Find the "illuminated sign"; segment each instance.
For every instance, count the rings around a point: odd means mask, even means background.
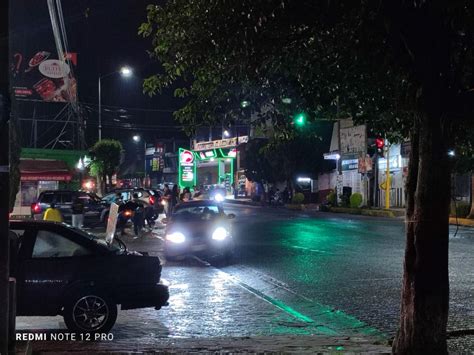
[[[179,148],[179,185],[181,188],[186,187],[193,187],[196,183],[196,161],[193,152],[187,149]]]
[[[241,137],[236,137],[219,140],[213,141],[195,143],[194,147],[194,151],[202,151],[215,149],[222,148],[228,148],[235,147],[240,144],[249,142],[248,141],[248,136],[239,136]]]

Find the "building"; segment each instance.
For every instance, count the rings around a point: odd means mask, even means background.
[[[46,190],[71,189],[79,189],[81,181],[82,173],[78,165],[88,152],[82,151],[27,148],[23,148],[20,157],[20,183],[19,190],[16,197],[13,213],[14,216],[30,216],[30,204],[34,203],[41,192]]]
[[[325,174],[321,174],[318,178],[318,188],[321,196],[327,195],[332,190],[337,191],[338,201],[343,194],[361,193],[363,200],[363,205],[381,207],[385,206],[385,189],[387,185],[387,155],[388,161],[390,207],[405,207],[405,182],[408,170],[409,143],[399,144],[391,144],[385,140],[384,153],[369,152],[369,140],[366,125],[354,125],[352,119],[345,119],[334,123],[330,151],[324,155],[325,159],[335,160],[337,168],[333,171]]]

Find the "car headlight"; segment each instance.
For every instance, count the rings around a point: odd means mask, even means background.
[[[224,201],[224,196],[220,193],[216,193],[214,197],[215,201],[220,202]]]
[[[179,232],[174,232],[170,234],[167,234],[165,239],[174,243],[183,243],[185,240],[186,239],[183,233]]]
[[[212,237],[212,239],[217,240],[223,240],[229,235],[228,231],[224,228],[223,227],[219,227],[213,232]]]

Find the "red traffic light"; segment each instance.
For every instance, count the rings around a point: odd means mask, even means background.
[[[384,139],[379,137],[377,139],[376,137],[375,144],[376,142],[376,146],[378,149],[382,149],[384,146]]]

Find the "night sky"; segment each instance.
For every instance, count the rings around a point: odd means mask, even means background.
[[[97,138],[97,121],[98,103],[97,82],[99,75],[104,75],[117,70],[125,64],[133,68],[135,75],[131,78],[122,78],[118,73],[102,79],[102,118],[104,127],[102,136],[118,138],[125,143],[135,133],[141,134],[149,141],[159,138],[184,137],[172,116],[172,111],[179,107],[179,101],[172,97],[171,90],[152,98],[142,93],[142,82],[145,77],[160,70],[160,64],[150,59],[146,51],[151,48],[150,40],[137,36],[138,27],[146,15],[146,7],[151,1],[135,0],[68,0],[62,2],[70,52],[78,52],[78,65],[75,71],[78,82],[79,100],[87,113],[88,126],[87,135],[88,144],[92,144]],[[25,55],[26,62],[36,51],[45,50],[51,52],[56,58],[56,52],[49,14],[46,0],[16,0],[11,2],[12,6],[11,32],[12,50],[30,54]],[[32,117],[34,108],[37,116],[48,116],[59,110],[62,104],[37,103],[33,104],[23,102],[20,106],[20,117]],[[161,127],[153,131],[140,128],[144,125],[156,125]],[[114,125],[123,127],[117,130]]]

